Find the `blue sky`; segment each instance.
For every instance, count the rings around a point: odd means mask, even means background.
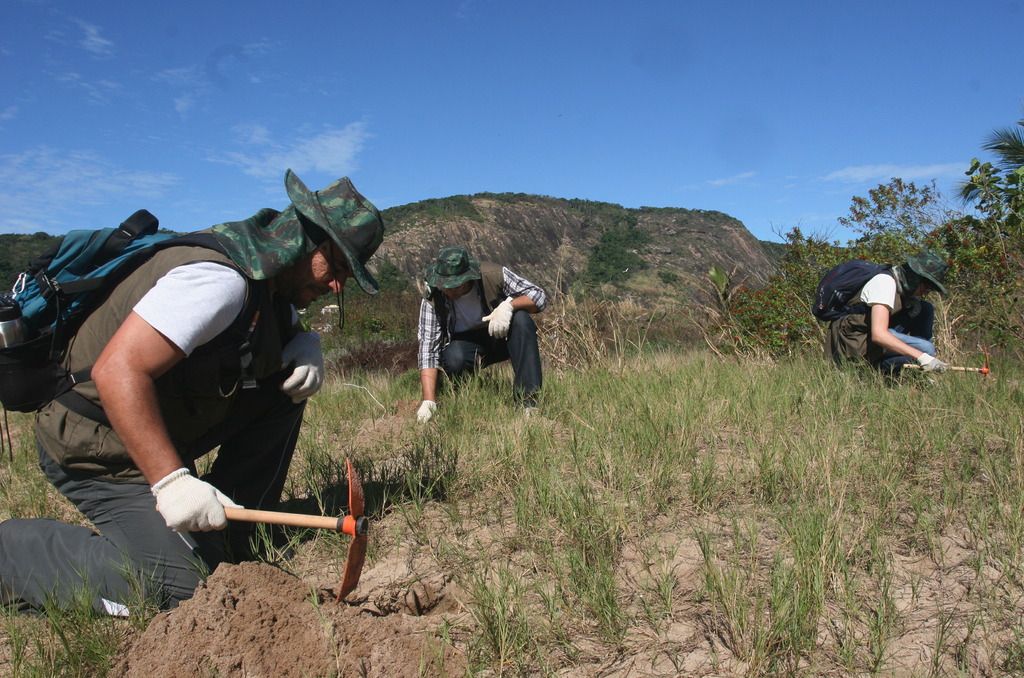
[[[737,217],[759,238],[773,239],[793,226],[845,240],[835,220],[846,212],[851,198],[894,175],[921,183],[933,180],[949,196],[990,130],[1024,118],[1024,78],[1019,51],[1024,5],[1020,0],[969,3],[944,1],[774,2],[434,1],[145,2],[1,0],[0,22],[0,232],[55,231],[113,225],[139,207],[149,208],[167,228],[185,231],[248,216],[260,207],[286,207],[282,173],[290,166],[314,190],[346,174],[379,208],[461,193],[510,191],[615,202],[628,207],[665,206],[719,210]]]

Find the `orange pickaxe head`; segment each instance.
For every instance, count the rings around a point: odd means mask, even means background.
[[[225,515],[230,520],[319,529],[328,529],[344,533],[352,536],[341,584],[337,596],[339,602],[357,586],[361,573],[367,548],[369,522],[364,515],[364,496],[360,481],[350,461],[346,460],[349,490],[349,515],[342,518],[247,509],[239,507],[225,507]]]
[[[364,514],[364,498],[362,486],[350,460],[346,460],[349,491],[349,514],[344,519],[341,531],[353,537],[349,548],[342,580],[337,595],[337,600],[342,601],[358,584],[365,558],[368,540],[368,522]]]

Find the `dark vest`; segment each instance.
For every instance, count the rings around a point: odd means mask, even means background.
[[[503,291],[504,283],[504,278],[501,266],[483,261],[480,265],[481,278],[474,286],[470,293],[478,296],[481,306],[481,317],[487,315],[506,298]],[[453,318],[450,313],[450,306],[448,300],[441,290],[430,288],[428,299],[434,309],[441,331],[443,347],[451,339]]]
[[[172,441],[186,463],[192,461],[190,445],[226,418],[234,398],[242,387],[240,347],[251,328],[240,328],[238,320],[219,336],[199,348],[156,380],[158,403]],[[119,480],[142,482],[142,477],[116,432],[109,427],[85,417],[55,401],[43,408],[36,417],[36,434],[43,447],[55,461],[65,467]],[[117,286],[106,301],[85,321],[73,340],[68,356],[68,367],[73,372],[90,368],[136,304],[164,275],[177,266],[202,261],[215,262],[239,270],[227,256],[206,248],[179,246],[160,251]],[[289,304],[274,299],[268,281],[249,281],[246,308],[255,294],[258,305],[251,334],[252,364],[249,372],[257,381],[269,379],[281,370],[282,345],[291,336]],[[92,403],[102,406],[94,383],[89,381],[75,386],[75,391]]]

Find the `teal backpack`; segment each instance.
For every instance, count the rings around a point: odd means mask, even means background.
[[[115,286],[159,250],[172,245],[193,245],[223,251],[211,235],[203,233],[184,234],[158,233],[158,220],[146,210],[139,210],[115,228],[70,231],[50,250],[36,258],[16,279],[10,294],[4,296],[3,302],[19,305],[25,330],[25,341],[0,349],[0,402],[6,410],[25,412],[34,411],[70,392],[74,384],[89,380],[91,368],[72,374],[64,366],[69,344],[88,315],[104,301]],[[91,417],[101,421],[102,412]]]

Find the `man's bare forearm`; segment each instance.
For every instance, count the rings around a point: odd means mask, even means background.
[[[436,401],[436,388],[439,370],[436,368],[424,368],[420,371],[422,400]]]

